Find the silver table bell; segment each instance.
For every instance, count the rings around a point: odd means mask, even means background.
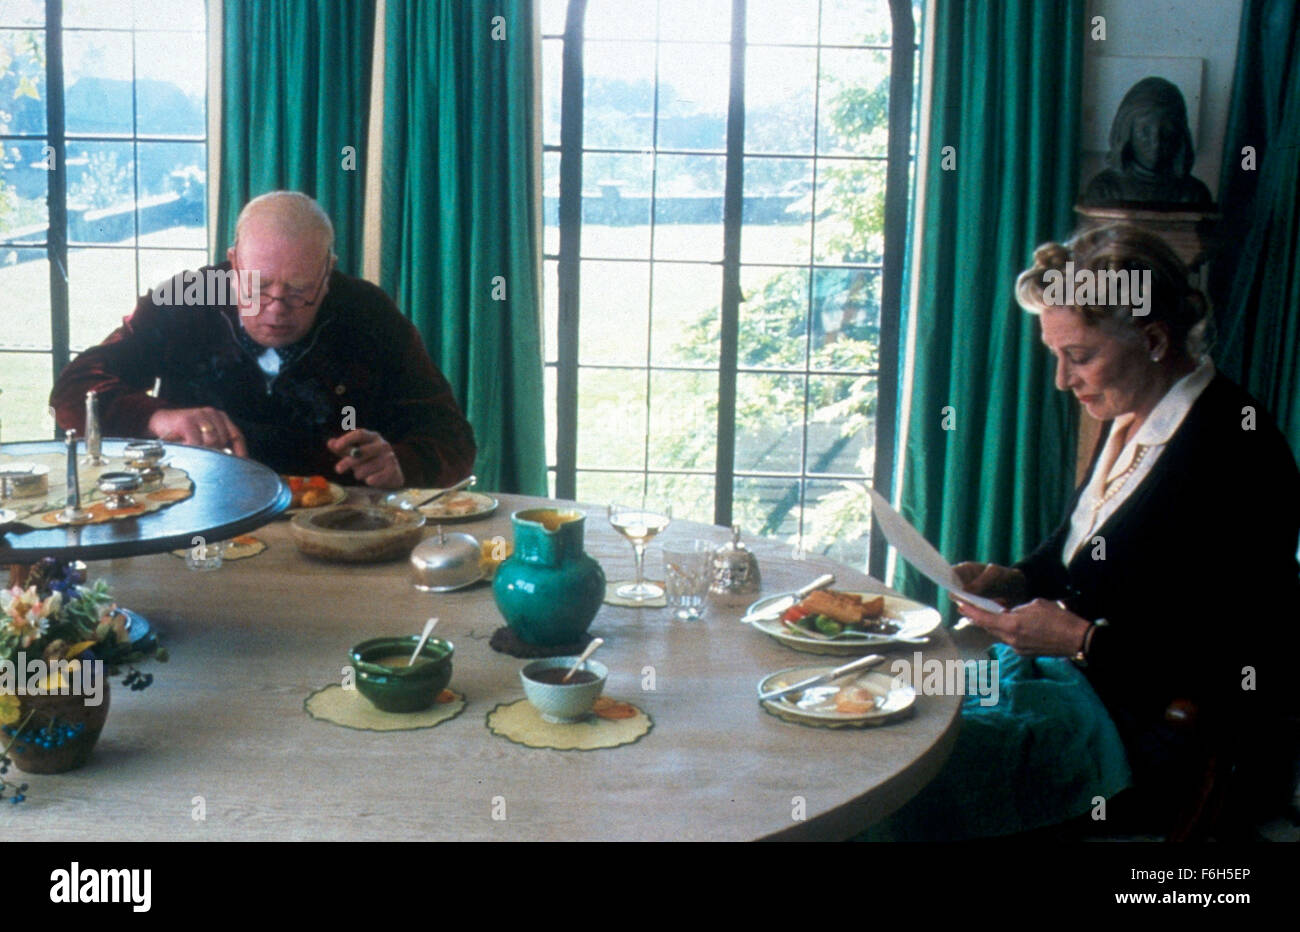
[[[712,558],[712,583],[709,590],[710,600],[715,604],[726,607],[743,607],[753,602],[759,595],[761,588],[760,572],[756,557],[740,540],[741,529],[739,525],[732,525],[733,536],[732,541],[718,548]]]

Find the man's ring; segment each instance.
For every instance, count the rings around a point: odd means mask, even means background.
[[[361,446],[358,444],[354,444],[349,447],[348,454],[350,458],[357,459],[361,459]]]
[[[208,425],[200,425],[200,432],[206,435],[207,434],[212,433],[213,429]]]

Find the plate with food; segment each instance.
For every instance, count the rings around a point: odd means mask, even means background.
[[[768,712],[783,720],[821,727],[839,728],[881,725],[909,714],[914,706],[916,692],[903,676],[894,677],[882,672],[866,671],[769,700],[760,700],[760,705]],[[834,668],[826,666],[805,666],[783,670],[765,677],[758,683],[758,695],[762,695],[830,672]]]
[[[280,477],[289,487],[293,497],[290,507],[286,510],[285,514],[292,515],[307,509],[325,507],[343,502],[347,497],[347,491],[338,484],[330,482],[323,476],[285,476]]]
[[[832,590],[818,590],[791,606],[787,594],[782,593],[761,599],[750,606],[744,617],[752,627],[795,649],[811,653],[843,655],[861,652],[864,648],[875,647],[897,642],[908,643],[929,635],[939,627],[942,618],[935,609],[913,601],[890,595]]]
[[[462,490],[451,493],[417,509],[433,523],[448,523],[481,519],[495,512],[499,504],[498,500],[490,495]],[[424,489],[408,489],[388,495],[384,500],[385,504],[409,510],[441,491],[436,488]]]

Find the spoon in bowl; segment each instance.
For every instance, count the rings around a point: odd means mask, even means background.
[[[604,642],[602,638],[597,637],[592,640],[583,652],[569,669],[561,680],[561,683],[567,683],[572,676],[586,661]]]
[[[439,619],[436,617],[430,617],[425,625],[421,637],[413,653],[409,659],[407,666],[412,666],[424,647]]]

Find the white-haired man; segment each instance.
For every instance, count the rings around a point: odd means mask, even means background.
[[[304,475],[327,474],[376,487],[443,486],[469,475],[476,451],[472,429],[461,413],[447,381],[431,362],[416,330],[378,286],[336,271],[331,222],[315,200],[296,192],[279,191],[260,196],[243,207],[225,264],[179,275],[141,298],[133,314],[102,343],[83,352],[62,371],[50,399],[60,426],[84,431],[84,397],[89,389],[99,393],[102,431],[106,436],[153,437],[221,449],[257,459],[281,473]],[[157,379],[160,391],[148,394]]]

